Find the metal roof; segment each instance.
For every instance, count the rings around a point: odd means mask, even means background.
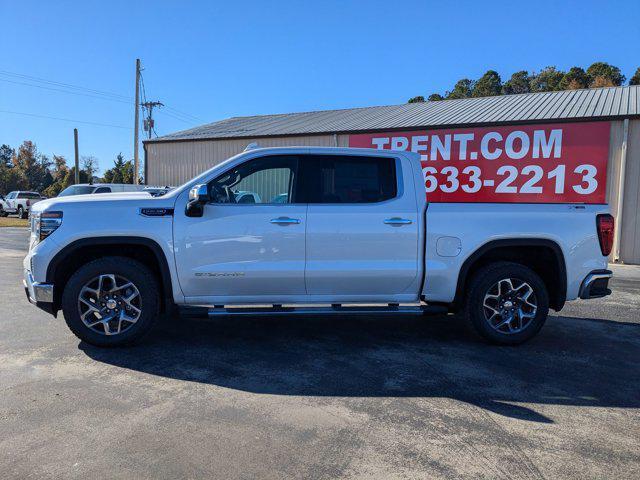
[[[243,117],[235,117],[166,135],[146,142],[154,142],[232,138],[320,134],[441,127],[543,121],[580,120],[640,116],[640,86],[623,86],[617,87],[597,88],[449,100],[397,105]]]

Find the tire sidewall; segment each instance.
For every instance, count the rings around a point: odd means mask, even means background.
[[[139,262],[125,257],[105,257],[88,263],[78,269],[71,277],[65,286],[62,298],[62,309],[66,323],[75,335],[82,340],[93,345],[104,347],[112,347],[129,345],[137,342],[147,333],[159,315],[159,304],[158,285],[154,275],[146,266]],[[114,335],[107,335],[101,334],[88,327],[82,322],[78,308],[78,297],[81,289],[87,282],[102,274],[115,274],[124,277],[133,282],[140,292],[142,311],[139,320],[122,333]]]
[[[524,265],[508,262],[498,262],[481,269],[475,274],[471,282],[471,288],[467,297],[466,314],[468,320],[476,332],[491,343],[506,345],[515,345],[520,344],[534,337],[540,330],[546,321],[549,310],[549,296],[545,285],[541,278],[532,270]],[[524,281],[532,287],[536,296],[537,304],[536,316],[523,331],[512,334],[501,333],[493,329],[485,317],[483,304],[485,295],[491,287],[500,280],[505,278],[510,278]]]

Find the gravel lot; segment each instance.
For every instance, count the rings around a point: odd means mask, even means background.
[[[614,294],[606,299],[570,303],[560,315],[554,315],[537,338],[521,347],[491,347],[466,335],[457,319],[441,317],[205,319],[172,318],[163,322],[140,347],[105,351],[78,342],[64,324],[27,303],[21,284],[21,263],[28,239],[25,229],[1,228],[0,235],[0,467],[2,478],[275,478],[640,478],[640,267],[615,266]]]

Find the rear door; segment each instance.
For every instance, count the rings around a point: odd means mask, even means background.
[[[309,295],[330,295],[338,301],[382,300],[409,293],[415,297],[419,254],[419,223],[411,166],[403,170],[401,159],[388,156],[373,156],[328,155],[306,157],[301,162],[303,166],[302,182],[308,204],[307,219],[306,287]]]

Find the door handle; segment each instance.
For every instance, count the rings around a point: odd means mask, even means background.
[[[409,219],[407,219],[396,217],[392,217],[394,218],[384,219],[384,224],[397,226],[410,224],[413,222]]]
[[[300,224],[300,220],[298,219],[291,218],[287,217],[279,217],[270,220],[270,223],[279,225]]]

